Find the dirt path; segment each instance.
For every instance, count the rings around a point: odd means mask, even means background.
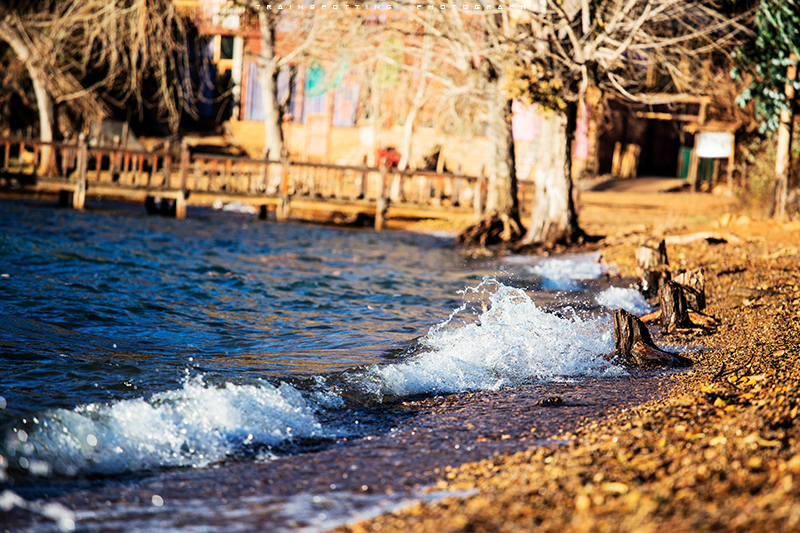
[[[635,179],[603,181],[581,191],[579,220],[582,228],[591,235],[613,236],[618,234],[641,233],[659,234],[684,230],[688,227],[697,228],[707,228],[727,213],[737,213],[738,199],[704,193],[691,193],[683,180],[659,178],[639,178]]]
[[[742,216],[751,214],[740,209],[738,198],[711,195],[707,193],[693,193],[686,188],[686,182],[678,179],[662,178],[637,178],[594,181],[581,183],[578,202],[579,206],[579,226],[591,236],[605,236],[615,239],[619,237],[638,233],[659,234],[679,232],[690,228],[698,230],[712,228],[715,221],[729,212],[733,223]],[[418,231],[457,234],[467,223],[463,221],[450,222],[429,220],[416,222],[390,221],[394,226]]]

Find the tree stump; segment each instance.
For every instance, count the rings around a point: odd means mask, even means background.
[[[665,273],[668,274],[666,269],[668,264],[665,241],[664,240],[650,239],[637,249],[636,256],[638,271],[642,281],[642,291],[645,297],[651,298],[657,294],[659,287],[659,281]]]
[[[617,359],[627,366],[651,368],[656,367],[686,367],[692,365],[692,361],[685,357],[662,350],[655,345],[645,324],[633,315],[622,309],[616,309],[613,314],[615,342],[615,350],[608,358],[612,360]]]
[[[689,316],[689,308],[683,287],[675,282],[667,280],[662,280],[658,292],[661,310],[661,330],[663,335],[681,329],[689,329],[697,327],[691,320]]]
[[[702,268],[697,268],[679,272],[679,273],[673,276],[673,281],[682,286],[689,308],[697,311],[701,311],[706,307],[705,290],[705,283],[704,272]]]
[[[656,311],[639,318],[644,322],[662,321],[662,334],[667,334],[674,331],[684,329],[712,329],[718,327],[718,322],[712,317],[701,312],[705,305],[704,276],[701,268],[678,273],[672,282],[665,276],[660,279],[659,292],[660,308]]]
[[[511,217],[505,214],[499,214],[495,213],[490,216],[482,219],[476,223],[463,230],[456,238],[457,244],[466,245],[471,245],[486,246],[516,241],[522,236],[522,229],[518,223]]]

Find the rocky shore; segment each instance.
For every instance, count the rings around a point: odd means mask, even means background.
[[[656,343],[705,346],[702,351],[685,354],[696,362],[692,369],[671,374],[671,390],[659,399],[615,414],[557,438],[570,441],[454,468],[435,486],[435,490],[458,491],[473,489],[472,495],[423,504],[339,529],[343,532],[507,532],[516,531],[561,532],[800,531],[800,284],[800,223],[757,222],[741,215],[706,211],[703,219],[686,212],[672,218],[673,226],[654,231],[666,237],[671,267],[704,267],[706,275],[707,312],[721,323],[716,331],[656,337]],[[634,250],[654,232],[647,219],[634,231],[614,226],[613,209],[604,217],[590,218],[608,236],[600,245],[607,263],[616,265],[620,275],[634,275]],[[654,224],[665,218],[650,212]]]

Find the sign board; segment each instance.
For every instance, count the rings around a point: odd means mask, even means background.
[[[698,132],[696,153],[698,157],[705,158],[729,158],[732,154],[733,144],[734,138],[732,133],[722,132]]]

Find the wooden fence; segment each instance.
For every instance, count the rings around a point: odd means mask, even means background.
[[[210,205],[216,201],[245,203],[259,208],[264,218],[269,210],[274,210],[279,220],[287,219],[294,213],[342,213],[351,217],[361,215],[374,219],[376,229],[382,229],[387,218],[435,218],[480,217],[484,206],[486,185],[485,178],[418,170],[400,171],[395,168],[341,165],[192,153],[188,144],[182,144],[179,150],[172,150],[168,144],[162,151],[151,152],[132,150],[121,147],[92,147],[82,141],[75,143],[48,143],[29,139],[0,138],[0,190],[17,194],[58,194],[63,204],[83,209],[87,196],[145,202],[149,209],[166,206],[178,218],[185,218],[187,204]]]

